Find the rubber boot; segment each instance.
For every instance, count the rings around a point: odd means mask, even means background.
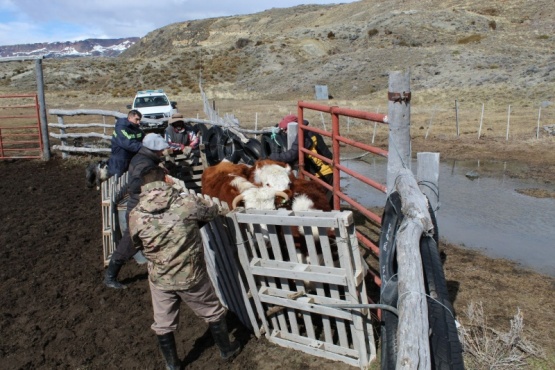
[[[227,360],[231,359],[240,352],[242,348],[240,343],[236,340],[230,343],[228,330],[227,325],[225,318],[217,322],[210,323],[209,326],[213,337],[216,344],[220,350],[220,354],[222,359]]]
[[[181,369],[181,363],[178,357],[177,352],[174,334],[175,333],[171,332],[166,334],[157,336],[158,338],[160,348],[166,363],[166,370],[177,370]]]
[[[104,283],[107,287],[117,289],[125,289],[128,287],[122,284],[117,281],[117,277],[124,263],[111,259],[105,273],[104,279]]]

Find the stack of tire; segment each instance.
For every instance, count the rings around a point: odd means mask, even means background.
[[[264,158],[268,155],[263,149],[262,143],[255,138],[251,138],[244,144],[239,137],[229,130],[215,125],[208,128],[203,124],[195,124],[194,131],[201,136],[205,149],[206,158],[209,165],[214,165],[220,162],[225,158],[229,159],[235,162],[240,162],[248,164],[253,164],[256,160]]]

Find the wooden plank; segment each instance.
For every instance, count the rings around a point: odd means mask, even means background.
[[[295,300],[291,299],[282,298],[270,295],[264,294],[262,287],[259,293],[261,301],[271,304],[290,308],[307,312],[315,313],[321,315],[334,317],[348,320],[352,320],[352,314],[349,313],[340,309],[327,307],[319,305],[315,305],[310,298],[302,297]],[[325,341],[329,343],[333,343],[333,341]]]
[[[277,231],[274,225],[267,225],[269,234],[269,239],[271,247],[273,252],[274,258],[278,261],[284,261],[281,251],[281,247],[280,242],[277,236]],[[287,312],[289,323],[288,330],[290,327],[290,331],[296,334],[300,333],[294,310],[288,309]],[[289,280],[282,278],[280,282],[282,289],[290,291],[289,288]]]
[[[274,278],[287,278],[304,280],[308,280],[319,283],[325,283],[341,285],[346,285],[346,281],[345,270],[340,268],[332,268],[321,266],[281,261],[268,260],[264,258],[253,258],[250,264],[250,268],[253,274],[263,276],[268,276]]]
[[[269,324],[265,317],[260,313],[264,312],[263,306],[257,293],[257,287],[256,282],[250,270],[249,257],[246,244],[251,242],[244,238],[236,217],[238,212],[231,212],[227,215],[233,222],[235,230],[235,236],[238,249],[238,254],[241,265],[245,273],[249,288],[253,298],[254,303],[258,313],[258,317],[261,321],[262,325],[267,337],[270,335]],[[254,329],[258,327],[255,321],[253,325]],[[251,321],[255,319],[252,316]],[[258,335],[261,335],[260,331]]]
[[[287,335],[285,339],[278,335],[281,333],[276,333],[276,335],[270,337],[268,340],[283,347],[299,350],[311,355],[329,359],[335,361],[339,361],[358,368],[359,364],[358,359],[340,355],[328,350],[323,349],[325,346],[318,347],[318,343],[312,343],[304,344],[301,340],[306,338],[300,337],[295,337],[292,335]]]
[[[337,227],[337,219],[329,216],[316,217],[314,216],[309,217],[295,216],[292,212],[288,215],[281,215],[269,213],[274,211],[269,211],[266,213],[251,212],[248,209],[249,213],[238,213],[238,221],[241,223],[247,223],[254,224],[260,221],[260,216],[264,216],[265,223],[280,226],[289,225],[304,226],[327,227]],[[323,215],[328,212],[322,212]]]
[[[254,232],[254,237],[257,243],[259,253],[261,257],[264,261],[270,261],[263,230],[266,230],[266,224],[257,224],[252,225]],[[274,329],[288,330],[287,322],[282,312],[278,311],[276,314],[271,316],[272,325]],[[251,273],[254,275],[259,275],[263,276],[259,280],[261,284],[276,288],[277,284],[275,278],[270,274],[263,273],[261,274],[257,274],[253,265],[251,260]]]

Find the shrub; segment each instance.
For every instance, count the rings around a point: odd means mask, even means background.
[[[327,35],[327,38],[330,39],[335,39],[335,33],[331,31],[329,31]]]
[[[368,30],[367,33],[369,38],[370,38],[378,34],[380,32],[375,28]]]
[[[466,44],[478,42],[485,38],[485,37],[479,34],[475,34],[458,40],[457,43],[460,44]]]
[[[494,20],[490,20],[488,24],[489,24],[489,28],[493,30],[497,29],[496,28],[496,22]]]

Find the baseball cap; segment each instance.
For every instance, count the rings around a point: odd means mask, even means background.
[[[154,133],[148,133],[144,138],[142,144],[147,148],[153,151],[158,151],[166,149],[169,147],[169,144],[165,141],[163,137],[158,134]]]
[[[283,130],[287,130],[288,124],[288,123],[293,122],[297,122],[298,118],[296,115],[293,115],[291,114],[284,117],[283,117],[281,121],[279,122],[278,127]]]

